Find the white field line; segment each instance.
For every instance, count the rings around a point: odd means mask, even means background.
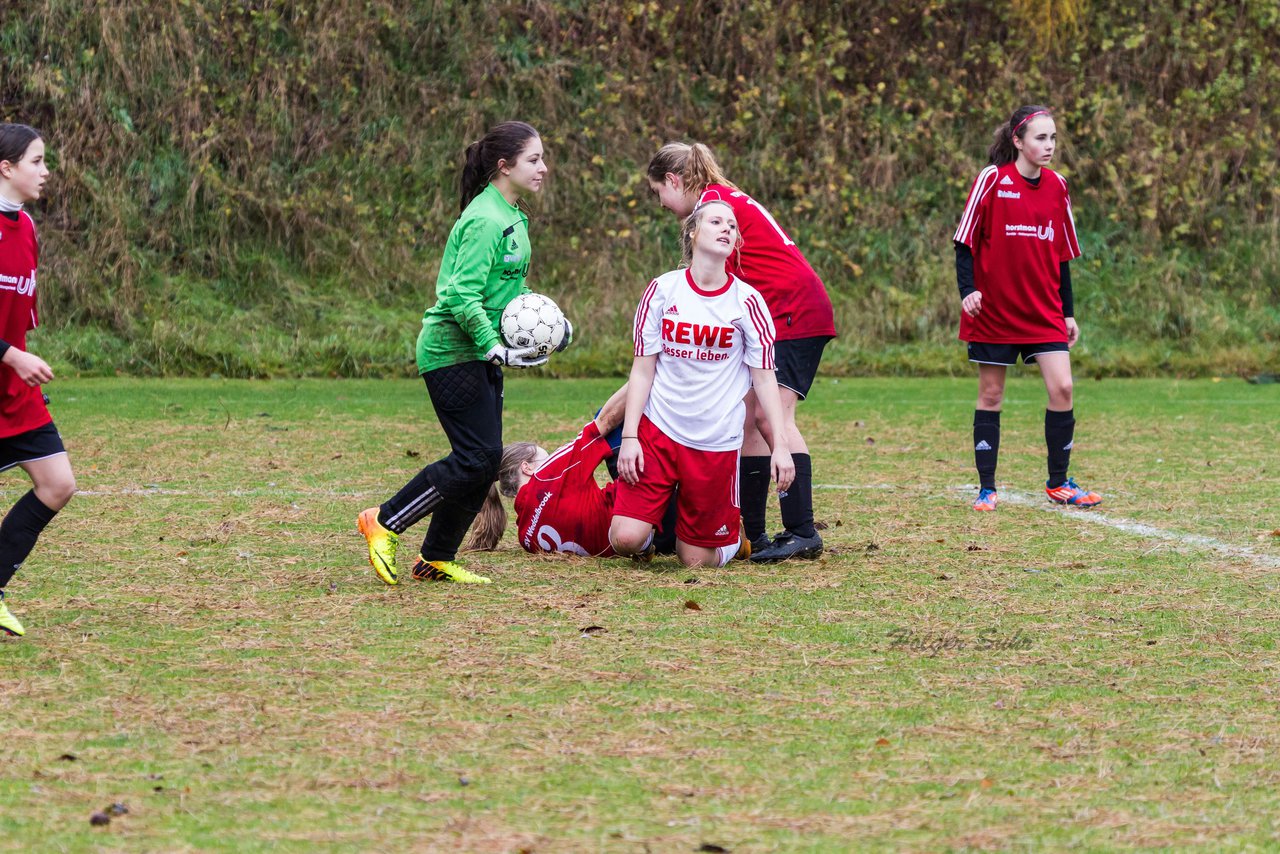
[[[1005,488],[999,491],[1000,501],[1067,516],[1073,520],[1112,528],[1138,537],[1166,542],[1180,548],[1194,548],[1213,551],[1228,557],[1244,560],[1272,569],[1280,569],[1280,557],[1264,554],[1246,546],[1233,545],[1207,536],[1166,530],[1140,522],[1107,515],[1098,509],[1071,508],[1051,503],[1045,499]],[[159,487],[78,490],[76,495],[94,497],[139,496],[215,497],[277,497],[343,499],[375,499],[386,496],[384,492],[372,492],[267,488],[216,491],[171,489]],[[813,490],[856,491],[903,490],[900,484],[815,484]],[[966,499],[977,490],[976,484],[953,486],[950,491],[966,493]]]
[[[1207,536],[1167,530],[1143,523],[1119,517],[1110,516],[1096,509],[1074,508],[1049,502],[1044,496],[1035,496],[1001,487],[998,493],[1000,502],[1015,504],[1065,516],[1076,521],[1108,527],[1139,537],[1171,543],[1176,548],[1191,548],[1214,551],[1225,556],[1248,561],[1272,569],[1280,569],[1280,557],[1261,553],[1249,547],[1230,544]],[[964,492],[969,501],[977,489],[976,485],[953,486],[953,491]]]

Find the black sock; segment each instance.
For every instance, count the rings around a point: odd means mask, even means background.
[[[34,490],[30,490],[19,499],[0,524],[0,591],[4,588],[29,555],[42,531],[59,511],[48,508],[36,496]]]
[[[976,409],[973,424],[974,450],[975,465],[979,475],[981,488],[994,490],[996,486],[995,475],[997,466],[1000,437],[1000,412]]]
[[[432,512],[442,502],[443,497],[428,478],[425,469],[412,479],[394,496],[381,505],[378,520],[379,524],[397,534],[401,534],[414,524]]]
[[[766,510],[771,474],[771,456],[741,456],[740,461],[739,496],[742,520],[747,538],[754,540],[765,534]]]
[[[792,454],[795,467],[795,477],[791,485],[780,499],[782,521],[785,529],[800,537],[811,538],[817,534],[813,522],[812,477],[811,456],[807,454]]]
[[[1045,410],[1045,436],[1048,453],[1047,459],[1048,479],[1047,486],[1052,489],[1065,483],[1070,460],[1070,453],[1073,443],[1075,421],[1072,409],[1065,411]]]

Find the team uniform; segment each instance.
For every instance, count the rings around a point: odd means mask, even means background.
[[[11,347],[26,351],[26,334],[38,325],[36,301],[36,273],[39,257],[39,244],[33,221],[25,211],[17,211],[16,216],[0,215],[0,342],[0,356]],[[11,366],[0,364],[0,471],[64,453],[65,449],[46,405],[46,399],[40,386],[28,386]],[[0,524],[0,594],[28,556],[41,532],[58,512],[42,504],[32,489],[21,497]],[[22,627],[5,609],[0,629],[12,634],[22,634]]]
[[[730,273],[721,287],[707,291],[696,285],[688,268],[661,275],[649,284],[638,306],[634,324],[634,356],[656,356],[654,380],[637,433],[644,458],[644,471],[638,484],[619,483],[613,513],[658,525],[672,491],[679,485],[676,538],[698,547],[721,548],[739,539],[738,452],[743,441],[744,397],[751,385],[750,368],[774,370],[774,325],[763,297],[753,287]]]
[[[602,557],[615,557],[608,535],[617,484],[611,482],[602,487],[597,484],[594,473],[599,464],[615,452],[593,421],[588,423],[574,441],[554,451],[517,493],[514,504],[517,521],[517,537],[522,548],[532,553],[561,553]]]
[[[767,302],[777,335],[778,385],[791,389],[803,401],[811,388],[825,343],[836,336],[832,304],[823,283],[794,242],[761,204],[742,191],[722,184],[709,184],[702,194],[698,204],[714,200],[726,202],[733,208],[743,246],[730,258],[729,271],[755,287]]]
[[[1025,365],[1035,361],[1039,354],[1069,351],[1066,317],[1073,314],[1068,263],[1081,255],[1066,180],[1052,169],[1042,168],[1039,177],[1031,180],[1020,173],[1015,162],[984,168],[973,184],[953,239],[957,249],[957,272],[962,299],[975,290],[983,296],[977,317],[962,312],[958,337],[967,343],[970,360],[982,364],[1013,365],[1020,356]],[[1066,477],[1075,424],[1073,411],[1046,410],[1045,425],[1049,475],[1045,490],[1053,501],[1090,507],[1102,500]],[[977,409],[974,420],[975,463],[981,483],[975,510],[996,509],[995,474],[1000,432],[1000,411]]]
[[[452,448],[450,454],[426,467],[368,519],[361,513],[361,529],[368,538],[382,528],[397,536],[428,515],[433,516],[423,543],[419,564],[435,562],[451,563],[496,476],[502,453],[503,372],[485,360],[487,353],[502,341],[498,330],[502,311],[513,298],[525,292],[531,252],[527,216],[491,183],[469,203],[450,233],[436,283],[437,303],[425,312],[416,348],[416,360],[436,414]],[[371,562],[386,583],[396,583],[394,570],[375,557],[371,538]]]
[[[1054,171],[1045,167],[1035,183],[1021,175],[1013,162],[999,167],[989,165],[975,180],[953,240],[969,248],[974,258],[974,287],[982,293],[982,306],[977,318],[962,312],[958,338],[975,345],[1013,345],[1017,354],[1032,358],[1040,345],[1066,350],[1067,337],[1061,286],[1062,264],[1081,256],[1066,181]]]
[[[733,209],[742,240],[741,248],[731,256],[729,270],[758,289],[768,305],[778,339],[776,350],[778,385],[791,390],[803,401],[812,387],[825,346],[836,334],[832,305],[825,286],[792,239],[761,204],[742,191],[723,184],[712,184],[703,191],[699,203],[715,200],[727,202]],[[773,561],[791,556],[815,556],[822,551],[821,539],[814,526],[812,494],[812,462],[809,454],[792,453],[796,474],[791,488],[779,498],[784,531],[770,543],[765,532],[771,461],[767,456],[743,456],[740,462],[740,481],[743,502],[742,519],[748,539],[753,542],[753,560]]]

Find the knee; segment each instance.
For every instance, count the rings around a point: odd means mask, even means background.
[[[1067,379],[1053,383],[1048,390],[1051,403],[1054,404],[1056,409],[1068,409],[1072,408],[1073,396],[1073,383],[1072,379],[1068,378]]]
[[[977,408],[983,410],[998,410],[1002,406],[1003,398],[1003,389],[980,389],[978,397],[978,404]]]
[[[476,482],[491,483],[497,480],[500,470],[503,451],[502,447],[471,450],[461,456],[460,463],[474,478]]]
[[[77,485],[73,474],[67,473],[66,475],[43,483],[37,488],[37,495],[46,506],[53,510],[59,510],[67,505],[77,490]]]
[[[645,549],[649,534],[633,527],[615,523],[610,525],[609,536],[609,541],[615,553],[625,556],[638,554]]]

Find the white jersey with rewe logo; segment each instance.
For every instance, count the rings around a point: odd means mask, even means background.
[[[750,368],[774,369],[774,327],[766,302],[753,287],[731,275],[722,287],[709,292],[698,287],[686,268],[661,275],[650,283],[637,309],[633,331],[635,356],[657,356],[654,382],[644,414],[669,437],[691,449],[711,451],[737,450],[742,445],[745,407],[742,401],[751,385]]]

